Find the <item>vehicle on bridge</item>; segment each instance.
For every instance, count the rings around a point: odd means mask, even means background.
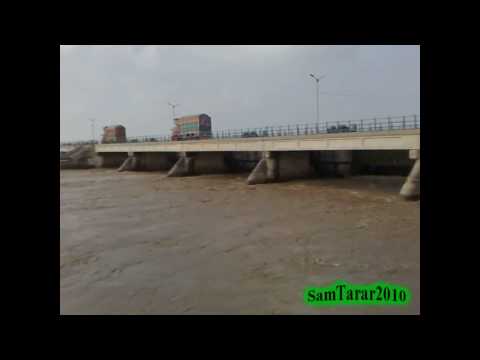
[[[208,139],[212,137],[211,122],[211,118],[206,114],[200,114],[194,115],[186,116],[174,119],[175,126],[172,130],[171,140],[174,141],[191,140]]]
[[[102,139],[102,144],[115,143],[123,143],[127,142],[126,136],[126,132],[125,128],[121,125],[116,125],[112,126],[104,127],[104,133]]]
[[[242,138],[258,137],[259,136],[256,131],[252,131],[250,132],[246,132],[242,133]]]
[[[357,131],[357,127],[355,123],[354,125],[350,126],[342,125],[336,126],[332,126],[327,128],[327,133],[332,133],[351,132],[355,132]]]

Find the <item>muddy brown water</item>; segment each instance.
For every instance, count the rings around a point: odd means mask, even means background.
[[[62,170],[60,174],[60,218],[61,222],[60,253],[61,314],[418,314],[420,310],[420,202],[406,202],[398,196],[404,177],[353,177],[349,179],[314,179],[250,186],[245,183],[248,174],[195,176],[182,178],[166,178],[166,172],[119,172],[106,169]],[[407,307],[352,307],[310,308],[302,302],[304,287],[328,285],[339,278],[359,285],[381,280],[409,287],[414,295]]]

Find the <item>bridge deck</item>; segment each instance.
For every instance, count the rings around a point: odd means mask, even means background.
[[[400,130],[369,132],[336,133],[301,136],[277,137],[239,138],[217,139],[190,141],[179,141],[157,142],[112,144],[101,144],[95,145],[95,151],[99,153],[122,152],[201,152],[224,151],[298,151],[321,150],[401,150],[420,149],[420,129]]]

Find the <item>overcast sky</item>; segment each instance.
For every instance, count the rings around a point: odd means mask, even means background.
[[[169,134],[173,125],[171,108],[166,103],[173,102],[180,104],[175,111],[177,116],[205,113],[211,116],[214,130],[301,123],[314,123],[316,119],[316,103],[315,82],[308,74],[327,75],[320,83],[320,121],[336,121],[399,115],[420,114],[420,46],[281,46],[277,45],[225,46],[86,46],[62,45],[60,49],[61,66],[60,131],[61,141],[92,139],[89,118],[95,118],[97,139],[105,125],[120,124],[126,127],[127,136],[156,135]]]

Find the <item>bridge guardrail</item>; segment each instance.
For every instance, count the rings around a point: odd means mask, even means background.
[[[211,139],[248,138],[259,138],[289,136],[305,136],[319,134],[334,133],[371,132],[380,131],[397,130],[420,129],[420,117],[417,115],[410,115],[406,116],[397,116],[345,121],[329,121],[321,123],[310,123],[289,125],[273,126],[213,131]],[[150,135],[146,136],[127,137],[127,143],[133,143],[162,142],[172,142],[171,135]],[[69,145],[94,144],[93,140],[73,143],[63,143],[60,145]]]

